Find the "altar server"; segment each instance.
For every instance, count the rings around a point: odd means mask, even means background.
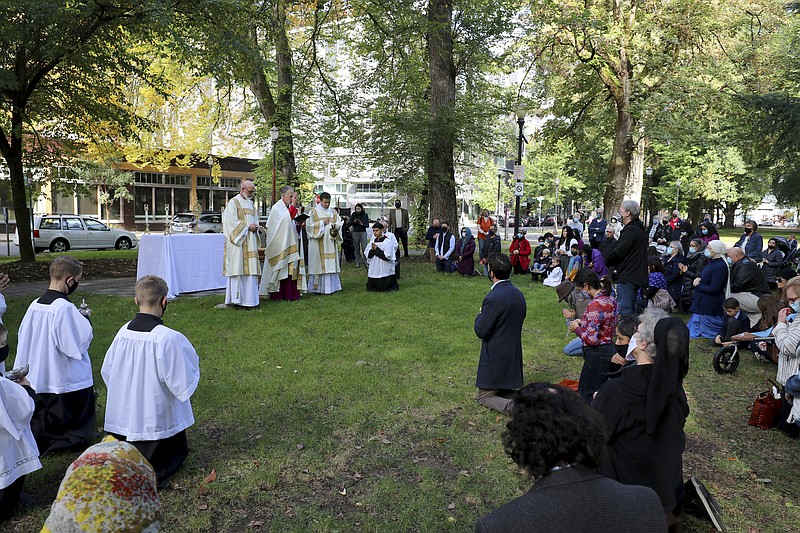
[[[385,292],[399,290],[399,286],[396,280],[394,262],[395,254],[397,250],[397,242],[390,239],[383,235],[383,227],[381,223],[374,223],[373,228],[373,238],[364,250],[364,254],[368,265],[368,279],[366,287],[368,292]]]
[[[156,276],[144,276],[135,285],[135,302],[139,308],[139,313],[119,330],[106,354],[101,373],[108,389],[104,430],[120,440],[125,440],[133,444],[152,465],[157,475],[159,488],[166,486],[170,478],[182,465],[188,454],[186,431],[194,422],[190,399],[199,382],[199,358],[193,346],[184,335],[163,325],[163,314],[167,307],[168,286],[164,280]]]
[[[28,379],[41,401],[41,408],[30,423],[41,455],[57,450],[84,447],[97,435],[95,425],[95,401],[91,363],[88,352],[93,336],[92,324],[67,297],[76,290],[82,276],[83,264],[73,257],[63,256],[53,260],[50,265],[50,285],[42,296],[30,304],[19,329],[15,367],[30,365]]]
[[[8,519],[12,516],[19,502],[25,476],[41,468],[38,449],[30,425],[34,410],[33,390],[22,385],[29,385],[25,379],[20,384],[7,380],[0,373],[0,521]]]
[[[341,270],[338,251],[339,245],[343,242],[342,231],[343,222],[339,214],[330,207],[331,194],[324,192],[319,195],[320,203],[310,210],[306,228],[309,240],[308,253],[308,291],[312,293],[325,294],[331,294],[342,289],[339,274]]]

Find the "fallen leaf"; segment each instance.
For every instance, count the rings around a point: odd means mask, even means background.
[[[448,522],[453,523],[456,521],[454,517],[450,516],[447,519]]]
[[[264,521],[258,520],[254,520],[249,523],[249,526],[254,527],[260,527],[264,525]]]
[[[362,507],[363,505],[363,503],[359,502],[357,502],[355,503],[356,507]]]
[[[444,442],[444,438],[435,438],[436,442],[441,443],[443,443]]]
[[[456,509],[454,508],[456,507],[455,503],[451,503],[446,507],[450,510]]]
[[[278,365],[277,367],[276,365],[276,369],[282,369],[282,366]]]
[[[468,421],[468,425],[473,427],[477,425],[476,422],[470,421]]]
[[[304,448],[304,444],[300,443],[299,442],[296,446],[297,449],[299,450],[303,450]]]
[[[206,483],[210,483],[216,480],[217,479],[217,475],[215,469],[212,469],[211,473],[207,475],[204,479],[205,484]]]
[[[380,441],[384,444],[391,444],[391,442],[388,438],[384,438]]]
[[[728,457],[727,460],[730,461],[737,461],[737,458],[733,457]]]
[[[206,495],[209,492],[208,489],[207,485],[203,484],[198,489],[198,494],[202,496]]]
[[[367,362],[362,360],[360,360],[356,362],[356,366],[363,366],[367,364]]]
[[[760,479],[755,479],[756,482],[763,483],[771,483],[772,481],[771,479],[767,478],[758,478]]]
[[[338,492],[342,495],[346,495],[347,494],[347,490],[348,489],[344,488]]]
[[[467,470],[461,470],[459,473],[464,476],[468,477],[470,476],[470,472]]]
[[[197,510],[206,510],[208,509],[208,505],[206,504],[199,504],[196,506]]]

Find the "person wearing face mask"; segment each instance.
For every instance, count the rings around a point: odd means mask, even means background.
[[[567,225],[568,226],[576,231],[577,231],[577,238],[582,238],[582,235],[584,228],[583,224],[581,222],[581,218],[580,213],[574,213],[572,219]]]
[[[757,232],[758,226],[756,222],[752,220],[748,220],[744,225],[744,230],[742,235],[738,241],[734,245],[734,246],[742,249],[747,257],[758,263],[762,260],[763,240],[761,234]]]
[[[617,372],[625,366],[636,363],[634,357],[629,353],[629,349],[632,339],[636,333],[639,323],[639,319],[637,315],[630,315],[625,317],[621,317],[616,325],[614,345],[616,353],[612,357],[609,367],[609,378],[615,377],[613,373]]]
[[[356,251],[355,266],[359,268],[362,264],[366,265],[366,260],[364,255],[364,251],[369,241],[367,230],[369,226],[369,217],[365,212],[362,204],[358,203],[354,207],[351,220],[351,234],[354,246]]]
[[[761,314],[758,308],[758,299],[762,296],[772,293],[767,284],[764,272],[755,262],[746,257],[741,248],[733,247],[727,253],[731,266],[730,296],[738,300],[743,311],[750,317],[751,327],[755,327],[756,323],[760,320]]]
[[[724,243],[718,240],[710,242],[703,253],[709,260],[700,275],[693,280],[694,291],[690,311],[692,315],[688,323],[691,338],[702,338],[713,339],[722,326],[722,305],[726,297],[726,290],[729,285],[729,268],[725,259],[726,249]]]
[[[589,236],[589,244],[594,249],[598,249],[605,240],[605,232],[608,224],[603,215],[602,211],[597,211],[597,214],[594,219],[590,222],[588,230]]]
[[[654,240],[657,244],[665,245],[673,239],[673,230],[670,224],[670,219],[666,217],[663,217],[660,225],[656,231],[656,234]]]
[[[570,322],[568,328],[582,341],[584,362],[579,379],[578,392],[587,402],[591,401],[593,395],[607,378],[610,361],[615,352],[613,341],[614,330],[617,318],[617,303],[611,295],[611,285],[610,278],[605,278],[602,282],[595,272],[589,269],[583,269],[575,276],[574,283],[577,289],[587,292],[592,299],[588,304],[582,316]]]
[[[716,226],[709,221],[703,221],[698,228],[698,236],[701,240],[707,244],[713,240],[719,240],[718,232]]]
[[[31,425],[41,456],[53,451],[87,446],[95,436],[95,398],[91,362],[87,351],[94,335],[91,323],[68,298],[77,288],[83,273],[83,264],[73,257],[63,256],[53,260],[50,265],[50,285],[42,296],[30,304],[19,328],[15,367],[30,366],[27,378],[41,400],[41,407],[32,421]]]
[[[778,248],[776,239],[772,238],[769,239],[767,249],[763,251],[762,269],[767,283],[770,289],[774,290],[776,287],[776,274],[782,263],[785,254]]]
[[[797,350],[800,343],[800,321],[795,317],[800,310],[800,277],[793,277],[785,283],[786,297],[790,308],[782,308],[778,315],[778,322],[772,331],[778,351],[778,365],[776,377],[776,382],[782,386],[786,386],[786,381],[800,371],[800,360],[797,356]],[[797,435],[798,429],[794,424],[785,424],[792,406],[787,401],[785,393],[782,399],[782,407],[779,428],[787,433]]]
[[[532,252],[531,246],[527,239],[525,230],[520,229],[519,233],[515,235],[509,248],[509,255],[515,275],[527,274],[530,263],[530,256]]]
[[[624,200],[621,205],[621,209],[625,226],[619,236],[618,241],[606,259],[606,264],[610,270],[615,270],[614,279],[617,285],[617,297],[620,315],[634,314],[637,293],[639,288],[647,286],[648,280],[647,260],[648,248],[647,234],[639,218],[640,208],[638,203],[632,200]]]
[[[630,338],[629,353],[637,363],[626,366],[600,388],[590,405],[604,417],[609,435],[608,452],[598,470],[600,474],[625,484],[642,485],[653,489],[659,495],[669,531],[680,531],[681,500],[683,482],[682,456],[686,443],[684,428],[689,409],[682,383],[689,369],[689,336],[686,326],[680,318],[671,317],[661,309],[648,309],[641,315],[636,334]]]
[[[477,228],[479,248],[479,256],[483,257],[486,241],[489,235],[489,231],[494,224],[495,226],[495,221],[491,218],[487,209],[484,209],[477,222],[478,228]]]
[[[486,242],[482,251],[480,254],[480,259],[479,263],[484,266],[484,274],[488,279],[489,275],[489,262],[501,252],[502,247],[500,238],[497,232],[497,225],[492,225],[488,232]]]
[[[671,241],[667,249],[667,256],[663,264],[664,270],[664,275],[667,286],[666,288],[673,300],[677,303],[680,301],[680,296],[683,283],[683,273],[680,267],[684,262],[683,249],[680,241]]]
[[[685,257],[684,264],[678,264],[679,269],[683,275],[679,309],[682,313],[686,313],[691,307],[694,289],[693,280],[698,277],[707,263],[707,259],[704,254],[706,248],[706,244],[698,238],[694,238],[690,242],[687,255]]]
[[[401,201],[397,199],[394,204],[395,209],[389,214],[389,231],[393,233],[398,241],[402,243],[404,253],[404,257],[409,257],[408,250],[408,231],[410,226],[408,210],[402,207]]]
[[[436,241],[435,252],[437,260],[436,265],[437,272],[443,272],[447,274],[451,273],[451,267],[456,241],[454,236],[449,230],[449,224],[443,221],[440,234]]]
[[[164,488],[186,459],[189,449],[185,430],[195,423],[190,400],[200,380],[199,358],[191,342],[182,334],[164,325],[163,320],[167,305],[167,284],[161,277],[149,275],[137,280],[134,301],[140,310],[133,319],[120,328],[106,353],[101,372],[107,388],[107,395],[104,430],[118,440],[130,442],[151,464],[156,474],[159,488]]]
[[[227,204],[223,213],[223,232],[225,236],[225,246],[223,274],[227,279],[225,306],[255,307],[259,305],[259,297],[258,276],[260,269],[258,254],[258,242],[256,234],[259,228],[257,215],[252,200],[255,193],[255,185],[249,179],[242,182],[240,193],[232,198]]]
[[[456,241],[455,254],[457,257],[456,271],[464,276],[471,276],[476,275],[475,268],[474,254],[476,246],[475,240],[469,227],[463,227],[461,230],[461,237]]]

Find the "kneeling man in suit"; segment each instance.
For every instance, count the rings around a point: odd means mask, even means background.
[[[476,384],[478,389],[477,402],[484,406],[508,414],[513,403],[509,396],[523,385],[521,336],[523,323],[526,316],[526,301],[524,295],[509,280],[512,268],[508,256],[499,254],[488,262],[489,279],[494,283],[484,299],[480,311],[475,320],[474,331],[482,341]]]
[[[504,448],[511,458],[535,480],[529,492],[509,502],[477,521],[475,529],[477,533],[614,531],[624,531],[632,533],[667,532],[667,525],[658,495],[648,487],[623,484],[596,474],[596,470],[606,449],[606,425],[601,415],[595,411],[575,392],[562,386],[545,383],[532,383],[516,392],[510,420],[502,437]]]

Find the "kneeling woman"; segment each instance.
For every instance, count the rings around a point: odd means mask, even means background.
[[[615,352],[613,338],[615,330],[617,310],[617,303],[611,295],[611,284],[609,280],[602,282],[594,271],[584,268],[577,273],[573,281],[577,289],[587,292],[592,299],[588,304],[584,313],[580,319],[570,322],[569,327],[582,341],[584,363],[579,380],[578,392],[587,402],[591,401],[593,395],[607,378],[610,361]]]
[[[690,409],[681,383],[688,370],[689,336],[685,325],[678,317],[670,317],[664,310],[649,308],[641,315],[637,333],[630,339],[629,352],[636,359],[636,364],[627,366],[615,377],[606,382],[598,392],[591,405],[605,418],[609,434],[608,451],[598,473],[627,485],[642,485],[654,489],[661,501],[668,525],[672,529],[679,525],[680,503],[683,483],[682,456],[685,446],[684,425]]]
[[[394,263],[397,243],[383,235],[383,226],[377,222],[373,226],[373,238],[364,251],[368,267],[368,280],[366,286],[368,292],[386,292],[400,290],[396,279]]]

